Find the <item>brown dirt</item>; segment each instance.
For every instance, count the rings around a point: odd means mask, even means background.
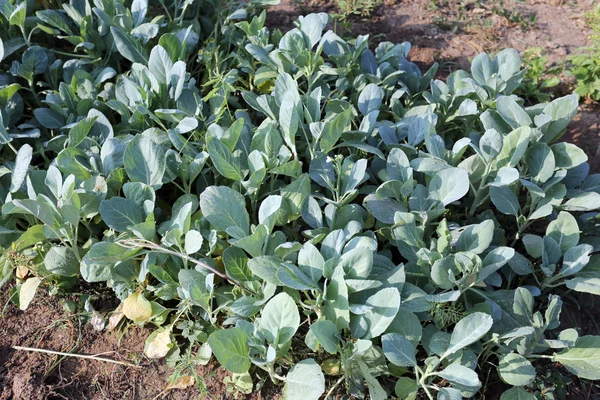
[[[162,362],[152,362],[143,355],[144,341],[152,330],[132,326],[121,336],[121,332],[95,331],[90,324],[80,324],[78,317],[65,311],[60,300],[49,296],[43,296],[38,294],[26,312],[9,304],[0,320],[0,400],[85,399],[95,400],[112,399],[171,399],[175,400],[192,399],[229,399],[223,379],[230,374],[213,362],[206,366],[197,367],[196,371],[204,380],[205,392],[195,387],[165,391],[169,377],[173,371]],[[110,363],[71,357],[60,361],[59,356],[11,349],[13,345],[88,355],[96,355],[139,365],[139,369]],[[278,398],[278,389],[266,384],[261,393],[237,397],[254,400]],[[7,291],[0,298],[0,305],[7,302]]]

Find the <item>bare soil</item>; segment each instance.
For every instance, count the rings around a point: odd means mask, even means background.
[[[38,295],[26,313],[9,304],[0,315],[0,400],[75,399],[231,399],[222,380],[230,374],[214,363],[195,369],[204,381],[204,387],[189,387],[184,389],[166,390],[168,379],[173,371],[162,362],[153,362],[143,356],[143,346],[150,329],[131,327],[125,332],[95,331],[90,324],[82,325],[78,316],[64,310],[63,303],[54,297]],[[382,41],[410,41],[413,46],[410,58],[424,69],[436,62],[440,64],[440,78],[457,69],[468,69],[470,59],[482,51],[492,52],[507,47],[513,47],[520,51],[530,47],[543,47],[548,54],[550,63],[558,62],[589,43],[582,15],[595,4],[596,0],[549,0],[505,1],[501,10],[499,0],[482,1],[462,0],[386,0],[368,17],[351,17],[347,23],[336,24],[335,29],[346,35],[369,34],[373,45]],[[579,114],[567,130],[564,139],[576,143],[587,152],[593,171],[600,171],[600,106],[594,102],[581,105]],[[297,16],[311,12],[338,12],[334,2],[315,0],[295,3],[291,0],[283,0],[281,5],[271,8],[267,23],[270,27],[288,30]],[[600,315],[597,298],[590,298],[578,304],[566,304],[562,313],[563,327],[575,326],[585,334],[600,334],[596,321]],[[14,345],[105,357],[135,364],[138,368],[73,357],[62,358],[58,356],[11,349]],[[595,384],[576,381],[567,392],[567,399],[599,399],[600,388]],[[252,399],[278,399],[280,388],[266,384],[259,393],[237,397]],[[491,385],[483,398],[496,399],[502,388]],[[0,297],[0,305],[7,304],[7,290]],[[550,364],[551,369],[567,376],[566,372]],[[535,14],[535,21],[528,23]]]
[[[62,299],[38,294],[27,311],[21,311],[11,304],[7,306],[0,320],[0,400],[84,399],[93,400],[118,399],[171,399],[175,400],[194,399],[228,399],[223,379],[230,374],[213,362],[206,366],[196,367],[196,371],[203,379],[203,391],[196,387],[167,390],[169,376],[174,372],[162,362],[153,362],[143,355],[144,343],[151,330],[132,326],[125,331],[97,331],[89,324],[82,325],[79,317],[64,310]],[[11,346],[20,346],[86,355],[93,355],[134,364],[137,368],[99,361],[18,350],[14,350]],[[279,389],[266,384],[262,391],[243,398],[255,400],[264,399],[276,399]],[[0,296],[0,304],[7,303],[7,293]]]

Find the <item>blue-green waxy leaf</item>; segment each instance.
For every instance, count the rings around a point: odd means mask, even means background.
[[[566,286],[570,289],[577,291],[577,292],[588,293],[596,295],[600,295],[600,278],[588,277],[576,277],[565,282]]]
[[[503,400],[536,400],[537,398],[532,394],[528,392],[522,387],[513,387],[503,393],[500,399]]]
[[[460,235],[456,243],[456,249],[463,252],[468,251],[472,252],[476,254],[480,254],[488,248],[492,241],[494,233],[494,222],[491,220],[486,220],[481,223],[476,225],[472,225],[466,228]]]
[[[62,276],[76,276],[79,272],[79,262],[74,252],[70,247],[58,246],[53,246],[48,252],[44,258],[44,265],[48,271],[54,274]]]
[[[509,167],[515,167],[525,154],[529,144],[532,133],[532,130],[528,127],[524,126],[513,130],[508,135],[504,136],[502,150],[496,158],[495,164],[498,168],[506,166]]]
[[[248,235],[249,231],[249,217],[244,196],[238,192],[228,187],[222,186],[210,186],[200,196],[200,206],[204,216],[218,231],[226,231],[232,228],[237,228],[242,236]]]
[[[162,46],[158,45],[152,49],[150,55],[148,65],[150,71],[155,77],[159,83],[167,83],[167,79],[173,66],[173,62],[170,57],[166,50]]]
[[[113,270],[115,270],[115,265],[134,256],[140,249],[127,249],[117,243],[111,242],[100,242],[93,245],[83,258],[80,264],[80,272],[84,280],[88,282],[100,282],[109,280],[112,276]]]
[[[119,53],[128,60],[146,65],[148,64],[148,57],[145,49],[135,38],[135,37],[115,26],[111,26],[110,30],[115,41],[115,46]]]
[[[310,330],[315,337],[319,343],[328,353],[332,354],[336,354],[338,350],[338,345],[341,339],[340,334],[335,324],[328,320],[319,320],[310,325]]]
[[[378,110],[381,106],[384,94],[382,89],[378,86],[374,84],[368,84],[362,91],[359,96],[358,101],[358,107],[360,111],[363,115],[368,115],[371,111]]]
[[[506,96],[500,96],[497,100],[497,109],[500,114],[505,121],[513,128],[517,128],[521,126],[530,126],[532,123],[531,119],[527,113],[512,97]]]
[[[510,353],[503,356],[499,359],[498,372],[503,381],[513,386],[525,386],[530,384],[535,379],[536,373],[535,369],[531,363],[522,355],[515,353]]]
[[[166,168],[166,156],[164,148],[160,145],[156,136],[151,131],[140,135],[136,135],[127,145],[124,152],[124,167],[130,179],[135,182],[141,182],[149,185],[156,189],[162,186]]]
[[[211,348],[213,353],[221,365],[234,373],[246,373],[250,367],[251,363],[249,356],[248,338],[245,332],[239,328],[232,328],[223,330],[216,331],[211,334],[208,339],[208,343]]]
[[[269,300],[262,311],[259,326],[262,332],[266,336],[268,342],[274,345],[282,345],[288,342],[294,335],[300,324],[300,317],[297,306],[291,296],[286,293],[280,293]]]
[[[278,270],[281,268],[281,258],[274,256],[258,256],[253,258],[248,261],[248,267],[253,274],[266,281],[275,285],[281,285],[281,283],[277,277]]]
[[[343,132],[345,132],[350,124],[352,113],[352,108],[348,108],[334,117],[334,118],[325,123],[320,141],[320,148],[323,153],[328,153],[335,145],[341,136]]]
[[[499,132],[494,129],[488,129],[481,138],[479,144],[479,148],[482,155],[486,162],[493,160],[501,152],[503,145],[503,137]]]
[[[394,365],[402,367],[412,367],[416,366],[415,349],[412,343],[405,337],[396,333],[388,333],[390,334],[383,335],[381,339],[383,350],[386,358]]]
[[[283,400],[319,400],[325,391],[325,378],[320,366],[312,359],[306,359],[297,363],[288,373],[283,391]]]
[[[550,222],[546,230],[546,235],[555,240],[564,254],[568,249],[577,245],[580,237],[578,224],[575,218],[570,213],[562,211],[554,221]]]
[[[281,189],[281,196],[287,200],[292,216],[296,216],[301,214],[303,205],[311,192],[310,177],[307,173],[301,175],[289,184]]]
[[[18,150],[15,161],[15,165],[12,173],[10,191],[15,192],[19,190],[23,184],[27,176],[27,174],[32,157],[33,151],[32,147],[28,144],[23,144],[19,150]]]
[[[581,378],[595,380],[600,379],[600,336],[582,336],[577,341],[573,347],[562,351],[553,355],[553,361],[559,362],[572,373]]]
[[[327,188],[333,192],[335,188],[335,173],[332,159],[330,158],[324,153],[319,152],[312,160],[310,164],[309,170],[309,174],[312,180],[323,187]]]
[[[554,155],[555,159],[556,168],[561,168],[570,169],[576,167],[580,165],[588,160],[587,156],[583,150],[577,146],[571,143],[563,142],[552,144],[551,148]]]
[[[226,178],[237,181],[241,181],[244,177],[240,165],[239,160],[235,158],[228,148],[217,138],[213,138],[208,144],[208,152],[212,161],[214,166],[220,174]]]
[[[453,386],[453,387],[462,391],[475,392],[481,387],[481,383],[476,372],[464,366],[457,364],[451,364],[442,371],[436,374],[439,376],[449,381]]]
[[[436,173],[429,184],[429,193],[431,198],[439,201],[445,205],[449,204],[460,199],[467,194],[469,187],[469,177],[467,171],[460,168],[447,168]]]
[[[493,320],[491,316],[487,314],[479,312],[472,313],[459,321],[454,328],[452,334],[449,345],[442,358],[444,358],[475,342],[485,335],[491,328],[493,324]]]
[[[287,92],[284,96],[281,102],[279,117],[279,122],[283,132],[283,137],[286,144],[295,155],[296,149],[295,143],[296,141],[295,137],[300,121],[296,107],[296,98],[295,93]]]
[[[577,246],[569,248],[564,254],[562,266],[558,273],[562,276],[567,276],[575,274],[582,270],[590,261],[590,255],[594,249],[591,245],[587,244],[582,244]]]
[[[248,266],[248,258],[242,249],[235,247],[228,247],[223,253],[222,259],[227,275],[231,278],[240,281],[246,281],[251,280],[252,274]]]
[[[530,149],[527,158],[529,168],[529,172],[534,183],[540,184],[544,183],[554,175],[555,166],[556,166],[554,154],[549,146],[541,141],[533,145]]]
[[[497,186],[491,186],[490,189],[490,198],[492,202],[500,212],[517,217],[520,212],[520,207],[517,196],[510,187],[504,186],[499,187]]]
[[[138,205],[131,200],[119,197],[114,197],[108,200],[103,200],[100,204],[100,214],[105,223],[112,229],[119,232],[124,232],[129,228],[142,222],[143,218],[141,210]]]
[[[39,122],[42,126],[48,129],[56,129],[60,128],[65,125],[65,121],[63,116],[52,110],[48,108],[36,108],[34,111],[34,115]]]
[[[378,336],[385,332],[394,319],[400,306],[400,294],[396,288],[391,287],[380,290],[375,294],[369,297],[366,301],[366,306],[370,309],[365,314],[360,316],[360,319],[364,320],[368,329],[362,337],[364,339],[370,339]]]
[[[462,400],[463,398],[460,390],[452,388],[446,387],[440,389],[438,393],[437,400]]]

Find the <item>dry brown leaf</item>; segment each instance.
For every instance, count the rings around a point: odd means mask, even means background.
[[[185,389],[194,385],[195,384],[195,380],[193,376],[183,376],[172,382],[167,386],[167,390],[176,389]]]

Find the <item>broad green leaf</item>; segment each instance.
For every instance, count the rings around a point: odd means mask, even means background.
[[[36,118],[42,126],[48,129],[57,129],[63,127],[65,124],[64,117],[48,108],[37,108],[33,111]]]
[[[490,189],[490,198],[495,207],[501,212],[508,215],[512,215],[516,217],[520,214],[520,207],[518,199],[516,195],[510,187],[504,186],[501,187],[493,186]]]
[[[588,157],[582,149],[573,144],[565,142],[561,142],[555,144],[551,146],[552,151],[554,154],[556,162],[556,168],[561,168],[570,169],[575,167],[587,161]]]
[[[323,153],[328,153],[335,145],[341,136],[343,132],[345,132],[350,123],[352,114],[352,108],[348,108],[334,117],[334,118],[325,123],[320,140],[320,148]]]
[[[464,252],[468,251],[476,254],[480,254],[486,250],[490,245],[493,239],[494,231],[494,222],[488,219],[481,223],[476,225],[472,225],[466,228],[460,235],[456,243],[456,249],[459,251]]]
[[[466,316],[457,323],[453,330],[449,345],[442,358],[444,358],[477,341],[485,335],[491,328],[493,324],[493,320],[490,315],[479,312],[475,312]]]
[[[213,353],[221,365],[233,373],[246,373],[249,369],[251,364],[249,356],[248,338],[245,332],[239,328],[230,328],[232,329],[219,330],[212,333],[208,339],[208,343]]]
[[[464,391],[475,392],[481,387],[481,383],[476,372],[464,366],[456,364],[451,364],[442,371],[436,374],[439,376],[447,380],[452,384],[454,388]]]
[[[495,272],[506,264],[511,260],[515,253],[514,249],[507,247],[496,247],[486,255],[483,261],[483,267],[481,271],[480,270],[479,280],[485,280],[489,276]]]
[[[19,190],[25,181],[32,157],[33,151],[32,147],[28,144],[25,144],[20,147],[16,156],[14,169],[13,170],[11,180],[10,192],[15,192]]]
[[[98,118],[96,117],[89,117],[81,120],[74,125],[69,131],[69,145],[72,147],[77,147],[88,135],[95,123]]]
[[[429,185],[429,194],[431,198],[440,201],[445,206],[460,199],[468,193],[469,189],[469,177],[467,171],[460,168],[447,168],[436,173],[433,177]]]
[[[462,398],[461,391],[453,388],[452,388],[445,387],[440,389],[438,393],[437,400],[462,400]]]
[[[328,320],[317,320],[310,326],[310,330],[317,340],[320,345],[330,354],[336,354],[338,350],[338,345],[341,339],[340,334],[335,324]]]
[[[537,398],[532,394],[528,392],[524,389],[520,387],[514,387],[504,392],[500,398],[500,400],[536,400]]]
[[[89,282],[97,282],[106,281],[110,279],[116,263],[121,262],[134,256],[140,249],[128,249],[116,243],[110,242],[100,242],[93,245],[83,258],[80,264],[80,271],[83,279]]]
[[[29,247],[39,242],[42,242],[46,240],[46,236],[44,234],[44,225],[39,224],[37,225],[32,225],[14,242],[16,250],[20,251]]]
[[[368,298],[365,303],[370,309],[368,312],[361,316],[367,324],[368,328],[366,334],[361,338],[366,339],[374,338],[380,335],[389,327],[396,315],[400,306],[400,294],[396,288],[384,288]]]
[[[501,96],[496,100],[497,110],[504,120],[513,128],[517,128],[523,126],[529,127],[532,123],[531,119],[527,113],[512,97],[506,96]]]
[[[406,308],[401,307],[394,319],[386,331],[386,333],[397,333],[407,338],[412,343],[415,348],[421,340],[423,330],[419,318],[412,312],[405,309]]]
[[[509,167],[515,167],[525,154],[529,144],[531,135],[531,129],[528,127],[521,127],[514,130],[504,137],[502,150],[496,159],[496,165],[498,168],[506,166]]]
[[[538,183],[539,184],[544,183],[554,175],[555,163],[555,157],[550,147],[546,144],[542,142],[537,142],[530,149],[527,157],[529,172],[534,183]]]
[[[173,67],[173,62],[165,49],[160,45],[156,45],[151,51],[149,59],[148,66],[150,71],[156,78],[160,83],[167,83],[167,79],[170,75],[171,68]]]
[[[166,169],[166,155],[163,147],[157,141],[157,137],[150,132],[147,134],[138,134],[127,145],[124,152],[124,167],[130,179],[135,182],[141,182],[152,186],[155,190],[161,187]]]
[[[119,197],[114,197],[108,200],[103,200],[100,204],[100,214],[105,223],[112,229],[119,232],[124,232],[129,228],[144,221],[141,210],[133,201]]]
[[[479,141],[479,148],[486,162],[489,162],[495,158],[501,152],[503,145],[503,137],[499,132],[494,129],[491,129],[486,131]]]
[[[382,336],[381,340],[384,354],[387,359],[394,365],[402,367],[413,367],[417,365],[415,354],[415,349],[413,345],[406,337],[396,333],[389,333]]]
[[[569,248],[564,254],[562,266],[559,272],[560,276],[567,276],[575,274],[580,271],[589,263],[590,259],[590,255],[594,249],[591,245],[586,244],[582,244],[574,247]]]
[[[596,295],[600,295],[600,278],[584,277],[576,277],[565,282],[566,286],[570,289],[580,292],[586,293],[590,293]]]
[[[135,37],[115,26],[111,26],[110,29],[115,42],[115,46],[119,53],[128,60],[146,65],[148,64],[148,57],[145,49],[135,38]]]
[[[546,235],[556,241],[559,245],[562,253],[566,252],[568,249],[577,245],[580,237],[578,224],[575,218],[568,212],[561,211],[556,219],[550,222],[546,230]]]
[[[417,397],[417,393],[420,387],[417,381],[411,378],[407,377],[400,377],[396,382],[394,392],[399,399],[406,400],[415,400]]]
[[[283,345],[292,339],[300,324],[300,317],[297,306],[291,296],[286,293],[280,293],[269,300],[262,311],[259,325],[268,342],[274,345]]]
[[[208,152],[215,168],[223,177],[237,181],[241,181],[244,177],[238,160],[234,158],[233,154],[230,151],[219,139],[213,138],[208,144]]]
[[[204,216],[218,231],[226,231],[230,228],[237,228],[244,235],[249,234],[249,216],[246,210],[246,201],[243,195],[236,191],[228,187],[222,186],[210,186],[204,190],[200,196],[200,206]]]
[[[384,94],[383,90],[374,84],[368,84],[361,92],[358,99],[358,107],[360,111],[363,115],[368,115],[371,111],[378,110],[381,106]]]
[[[74,252],[71,248],[62,246],[53,246],[46,254],[44,260],[44,265],[48,271],[54,274],[62,276],[76,276],[79,272],[79,262]]]
[[[195,230],[189,230],[185,235],[185,250],[187,254],[192,254],[198,252],[202,246],[203,240],[201,233]]]
[[[288,400],[318,400],[325,391],[325,378],[320,366],[312,359],[305,359],[295,364],[287,374],[285,384],[283,391],[283,399]]]
[[[25,23],[27,11],[27,1],[21,1],[14,9],[11,14],[9,20],[10,25],[15,25],[23,29]]]
[[[561,363],[567,370],[581,378],[595,380],[600,379],[600,336],[582,336],[577,341],[573,347],[562,351],[553,355],[553,361]]]
[[[223,253],[222,259],[227,275],[233,279],[240,281],[248,281],[252,279],[252,274],[248,266],[248,258],[242,249],[235,247],[228,247]]]
[[[531,363],[526,358],[519,354],[515,353],[510,353],[501,357],[498,366],[498,372],[503,381],[513,386],[525,386],[530,384],[535,379],[536,373],[535,369]]]
[[[284,96],[281,102],[279,117],[279,122],[283,132],[283,137],[286,144],[295,155],[296,151],[296,134],[300,122],[295,103],[296,93],[291,92],[287,92]]]
[[[307,173],[301,175],[286,186],[281,189],[281,196],[287,200],[292,215],[296,216],[301,214],[303,205],[311,192],[310,177]]]

